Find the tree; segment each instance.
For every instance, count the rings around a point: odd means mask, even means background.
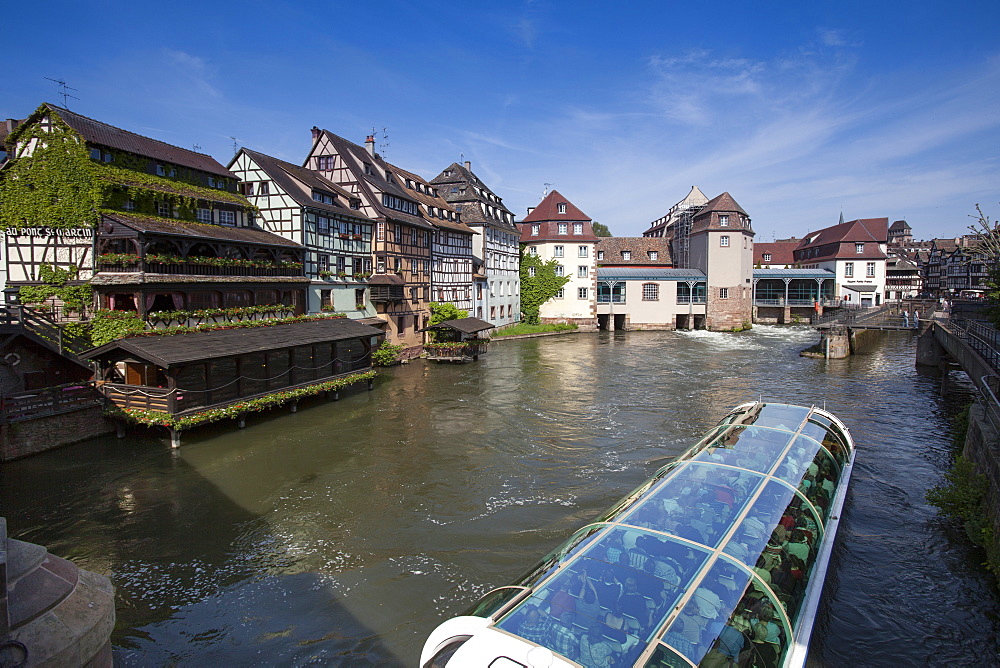
[[[592,228],[595,235],[599,237],[611,237],[613,236],[609,229],[606,225],[596,222],[592,222]]]
[[[431,315],[428,325],[433,325],[450,320],[462,319],[468,317],[468,311],[458,309],[454,303],[447,302],[443,303],[433,302],[429,304]]]
[[[556,275],[557,262],[554,258],[544,263],[537,255],[525,254],[525,246],[521,246],[520,272],[521,290],[521,311],[525,314],[524,322],[528,324],[539,324],[539,312],[540,306],[556,295],[571,278]]]
[[[987,315],[994,326],[1000,329],[1000,223],[991,220],[982,210],[979,204],[976,204],[977,215],[970,215],[976,222],[968,228],[976,235],[977,239],[969,248],[969,254],[974,256],[975,261],[981,261],[985,263],[988,272],[986,298],[991,305]]]

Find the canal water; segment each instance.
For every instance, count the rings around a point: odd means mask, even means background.
[[[886,334],[869,352],[836,362],[801,358],[797,352],[816,341],[814,330],[762,326],[741,334],[662,332],[581,334],[497,343],[475,364],[448,366],[417,362],[385,371],[373,390],[348,393],[338,402],[312,402],[294,414],[278,411],[256,417],[241,432],[228,423],[190,433],[181,449],[172,452],[155,433],[100,439],[4,465],[0,474],[0,503],[13,537],[46,545],[52,552],[111,577],[118,590],[115,661],[118,666],[183,665],[416,665],[423,639],[442,620],[460,612],[491,588],[506,583],[684,449],[737,403],[757,399],[825,406],[849,424],[860,450],[810,654],[811,665],[981,665],[998,661],[998,597],[960,531],[941,521],[923,498],[948,463],[952,416],[969,400],[969,385],[955,372],[942,396],[941,379],[914,368],[915,338],[908,332]]]

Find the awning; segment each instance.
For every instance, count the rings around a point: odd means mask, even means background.
[[[374,317],[365,318],[357,319],[356,322],[366,325],[376,327],[383,327],[389,323],[385,320],[380,318]]]

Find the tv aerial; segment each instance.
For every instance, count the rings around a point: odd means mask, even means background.
[[[68,98],[79,100],[77,96],[71,94],[67,91],[77,91],[79,90],[68,86],[66,81],[47,77],[43,78],[58,84],[59,88],[58,96],[59,95],[63,97],[63,106],[68,109]]]

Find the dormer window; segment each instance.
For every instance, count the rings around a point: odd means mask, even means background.
[[[557,212],[560,214],[565,214],[566,212],[566,204],[564,203],[558,203],[557,206]]]
[[[763,261],[766,262],[770,262],[771,260],[771,254],[769,253],[764,253],[763,256]]]
[[[583,224],[581,223],[574,223],[573,226],[573,234],[575,235],[579,235],[583,234]]]
[[[216,181],[214,177],[210,176],[208,176],[208,186],[211,187],[215,187],[216,185]]]
[[[649,251],[649,259],[654,261],[659,259],[658,258],[658,251]]]
[[[860,254],[864,252],[864,248],[865,244],[863,243],[856,243],[855,246],[856,253]]]
[[[603,250],[599,250],[598,252],[597,250],[597,260],[603,260],[604,258],[604,252]]]
[[[373,175],[374,173],[373,169],[371,164],[367,163],[364,163],[364,173],[367,175]]]
[[[727,215],[720,215],[719,218],[719,225],[723,227],[725,227],[729,226],[729,216]]]
[[[531,228],[531,235],[534,236],[538,236],[540,230],[540,226],[538,225],[532,225]]]
[[[622,259],[626,261],[632,260],[631,259],[631,251],[625,250],[626,251],[622,251]]]
[[[563,235],[567,234],[568,232],[568,224],[566,223],[559,223],[558,226],[558,234]]]

